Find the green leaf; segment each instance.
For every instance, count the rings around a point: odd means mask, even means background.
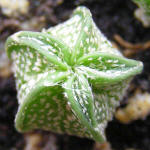
[[[71,57],[72,64],[73,66],[76,62],[76,59],[82,56],[86,51],[89,47],[89,43],[90,37],[89,39],[91,32],[88,32],[92,30],[91,29],[92,25],[91,27],[91,21],[92,21],[90,17],[88,17],[83,20],[82,21],[81,28],[78,32],[80,33],[75,45],[74,50],[72,54],[72,59]]]
[[[102,84],[111,84],[117,82],[115,83],[122,81],[139,73],[142,71],[143,66],[141,62],[139,62],[115,55],[106,53],[102,53],[98,52],[100,53],[94,53],[86,55],[80,58],[77,63],[79,65],[78,69],[90,79],[97,83]]]
[[[67,70],[67,64],[59,57],[63,58],[64,57],[65,59],[65,55],[67,55],[64,51],[68,52],[66,51],[68,50],[63,50],[66,48],[63,44],[59,43],[60,42],[56,40],[52,37],[48,35],[41,33],[31,32],[23,31],[15,34],[8,38],[7,42],[6,43],[6,48],[8,52],[8,56],[10,57],[10,55],[11,51],[19,47],[20,47],[20,49],[24,46],[25,46],[29,48],[33,49],[42,55],[46,57],[46,59],[55,65],[59,67],[61,68],[59,69]]]
[[[71,107],[74,113],[84,126],[87,128],[88,132],[90,132],[93,138],[98,141],[103,141],[105,140],[104,133],[101,134],[96,130],[98,125],[96,121],[96,119],[94,115],[94,101],[91,89],[88,83],[88,82],[84,76],[80,74],[81,75],[76,74],[69,79],[68,80],[65,84],[64,87],[67,94],[68,99]]]
[[[60,98],[62,94],[63,91],[61,87],[61,83],[67,78],[68,74],[67,72],[59,72],[57,71],[53,73],[47,73],[40,75],[39,74],[37,78],[30,79],[23,87],[24,89],[24,93],[22,90],[22,101],[20,101],[20,104],[18,112],[16,118],[16,129],[22,132],[29,131],[33,129],[37,129],[41,127],[41,124],[45,123],[42,128],[44,128],[48,127],[49,123],[49,121],[53,121],[57,114],[59,110],[58,109],[57,98]],[[47,112],[51,111],[54,113],[49,113]],[[54,117],[51,120],[50,117]],[[48,113],[49,115],[46,114]]]
[[[38,129],[49,130],[55,132],[62,133],[66,133],[76,135],[83,137],[86,135],[86,136],[90,137],[90,135],[86,128],[80,122],[80,121],[72,111],[72,109],[68,103],[68,101],[62,85],[64,80],[66,79],[69,74],[64,72],[57,72],[53,73],[50,73],[45,76],[42,76],[39,81],[37,81],[32,87],[30,82],[26,85],[28,92],[24,94],[24,98],[20,104],[18,112],[16,116],[15,123],[16,127],[19,132],[26,132],[31,131],[34,129]]]

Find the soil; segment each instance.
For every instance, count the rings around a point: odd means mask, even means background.
[[[124,38],[123,39],[132,43],[140,43],[145,42],[150,40],[150,28],[144,28],[141,23],[135,19],[134,15],[134,11],[137,7],[132,1],[128,0],[113,0],[109,1],[103,0],[80,0],[74,1],[64,0],[47,0],[33,1],[29,0],[30,2],[30,7],[29,12],[27,15],[16,18],[6,17],[0,10],[0,33],[1,31],[0,40],[4,40],[11,34],[21,29],[21,23],[34,17],[38,18],[44,15],[45,19],[45,28],[55,25],[67,19],[71,13],[74,8],[79,5],[84,5],[88,7],[91,11],[94,19],[97,25],[105,35],[108,38],[112,41],[116,42],[114,39],[114,35],[117,34]],[[9,77],[0,77],[0,150],[23,150],[25,143],[24,136],[16,131],[14,127],[14,117],[18,107],[16,95],[15,83],[14,79],[12,75]],[[108,125],[106,132],[107,138],[111,145],[114,150],[124,150],[127,148],[133,148],[141,150],[150,150],[150,116],[143,120],[138,120],[131,123],[127,125],[119,123],[115,118]],[[150,92],[150,49],[148,49],[144,51],[139,51],[132,56],[133,59],[140,60],[144,63],[144,68],[143,72],[139,75],[135,77],[131,84],[133,89],[129,88],[127,94],[124,99],[122,103],[121,107],[125,105],[129,96],[131,96],[137,87],[143,91],[147,91]],[[92,150],[94,143],[92,140],[78,138],[73,136],[53,134],[56,139],[57,148],[53,149],[64,150]],[[41,133],[45,140],[41,145],[46,145],[46,141],[51,134],[50,132],[35,131]],[[124,51],[123,46],[120,50]],[[35,30],[40,30],[39,28],[35,28]]]

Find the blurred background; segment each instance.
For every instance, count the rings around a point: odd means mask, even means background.
[[[135,18],[134,12],[138,7],[130,0],[57,0],[0,0],[0,150],[150,150],[150,118],[149,114],[150,110],[150,27],[145,28],[140,21]],[[47,132],[38,130],[31,133],[21,134],[16,131],[14,127],[14,118],[18,107],[16,95],[15,81],[13,76],[11,64],[6,55],[4,46],[6,38],[10,35],[21,30],[40,31],[44,28],[48,28],[64,21],[68,19],[74,8],[80,5],[83,5],[87,7],[91,10],[94,20],[99,28],[112,43],[114,47],[117,47],[126,57],[142,61],[144,64],[144,69],[142,73],[134,78],[124,98],[121,103],[121,105],[116,111],[113,121],[109,122],[106,132],[108,142],[101,144],[96,143],[92,140],[80,138],[73,136],[63,135],[59,135],[55,133]]]

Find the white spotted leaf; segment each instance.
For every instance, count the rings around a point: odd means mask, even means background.
[[[67,96],[69,103],[74,113],[80,121],[87,129],[90,133],[92,138],[101,140],[105,139],[104,134],[99,134],[95,129],[98,125],[96,121],[96,118],[94,112],[94,101],[92,91],[90,87],[86,78],[81,74],[77,74],[79,73],[75,74],[70,78],[68,80],[64,85],[64,86]]]
[[[20,47],[20,49],[25,46],[35,50],[36,51],[38,51],[35,53],[38,53],[44,56],[45,56],[46,59],[52,63],[57,67],[64,70],[67,70],[67,66],[65,62],[64,64],[63,58],[65,61],[65,54],[67,58],[67,54],[64,53],[67,52],[65,45],[64,45],[57,40],[55,40],[55,38],[49,35],[41,33],[36,32],[32,32],[22,31],[15,34],[8,38],[6,45],[6,49],[9,48],[8,55],[10,56],[11,51],[12,51],[17,48]]]
[[[90,79],[93,81],[91,82],[95,82],[98,84],[111,84],[116,82],[116,83],[126,79],[132,76],[136,73],[140,73],[142,69],[142,63],[134,60],[132,60],[122,57],[111,54],[110,54],[98,52],[90,54],[89,54],[79,58],[77,64],[79,64],[78,70],[84,74]]]

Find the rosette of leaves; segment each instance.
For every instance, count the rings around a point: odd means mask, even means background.
[[[140,20],[144,26],[145,27],[149,27],[150,25],[150,0],[133,0],[133,2],[135,2],[138,6],[140,8],[136,9],[135,14],[136,18]]]
[[[17,130],[21,132],[26,132],[35,129],[40,129],[84,137],[91,138],[97,141],[101,142],[105,140],[104,130],[108,121],[112,119],[112,116],[129,83],[133,76],[141,72],[142,68],[142,63],[134,60],[127,59],[121,55],[117,49],[113,48],[109,41],[106,39],[96,26],[92,19],[90,11],[84,7],[78,7],[74,12],[71,18],[65,22],[42,32],[33,32],[21,31],[7,38],[6,47],[8,55],[13,60],[16,79],[16,85],[18,92],[19,108],[16,116],[15,123]]]

